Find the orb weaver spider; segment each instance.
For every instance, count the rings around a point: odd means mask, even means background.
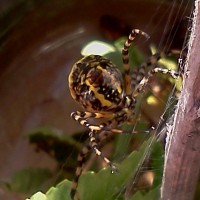
[[[71,95],[75,101],[79,103],[86,111],[76,111],[71,114],[72,118],[80,123],[80,125],[87,127],[90,130],[89,135],[89,143],[84,146],[78,157],[78,163],[75,174],[75,178],[71,187],[71,196],[73,200],[78,198],[76,190],[77,188],[79,178],[82,172],[83,165],[85,158],[85,156],[92,148],[96,155],[101,157],[111,168],[111,172],[115,172],[117,169],[109,159],[103,155],[101,151],[98,147],[98,141],[97,136],[102,132],[112,132],[123,133],[124,131],[116,128],[124,122],[132,122],[134,115],[134,110],[136,102],[136,98],[139,93],[143,92],[147,84],[150,77],[157,73],[161,73],[171,75],[174,79],[178,78],[179,74],[173,70],[156,67],[158,60],[166,54],[162,53],[157,53],[151,56],[147,62],[143,64],[131,75],[129,63],[129,48],[136,37],[139,35],[144,36],[147,40],[149,37],[146,33],[138,29],[133,29],[125,43],[122,50],[122,57],[124,72],[124,77],[119,70],[110,60],[98,55],[91,55],[83,58],[74,64],[68,78]],[[145,70],[148,66],[152,66],[152,68],[147,74]]]

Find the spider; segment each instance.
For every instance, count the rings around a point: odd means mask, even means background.
[[[136,37],[140,35],[148,39],[149,37],[146,33],[138,29],[133,29],[125,43],[122,50],[122,57],[124,72],[123,76],[117,67],[109,60],[99,55],[91,55],[84,57],[74,64],[68,78],[69,82],[69,87],[72,98],[82,106],[86,110],[85,112],[81,111],[72,112],[71,117],[82,125],[89,129],[89,143],[84,146],[78,157],[78,165],[76,170],[75,177],[71,187],[71,195],[72,199],[78,198],[76,190],[78,184],[78,180],[82,172],[83,165],[85,158],[85,156],[92,148],[96,155],[101,157],[111,168],[111,172],[117,171],[117,169],[109,159],[103,155],[101,151],[98,147],[98,143],[104,136],[110,132],[122,133],[125,132],[117,127],[124,122],[131,122],[134,117],[134,110],[136,102],[136,98],[139,93],[143,92],[147,84],[150,77],[157,73],[161,73],[171,75],[174,79],[178,78],[179,74],[172,70],[157,67],[157,63],[159,59],[167,54],[159,53],[154,54],[131,75],[129,63],[129,48]],[[147,66],[152,66],[150,71],[146,73],[145,70]],[[104,133],[102,137],[97,137],[103,132]]]

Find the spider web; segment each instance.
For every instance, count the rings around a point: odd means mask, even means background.
[[[191,10],[192,6],[190,1],[183,1],[173,0],[167,10],[168,14],[167,20],[161,36],[157,47],[158,51],[162,51],[166,52],[171,49],[175,40],[179,29],[181,25],[180,19],[186,22],[186,26],[185,35],[182,44],[180,56],[178,59],[178,63],[179,71],[183,73],[184,71],[184,63],[185,55],[187,51],[188,41],[188,36],[189,38],[192,16],[192,11],[188,13],[188,10]],[[165,107],[160,116],[159,120],[153,129],[152,133],[154,136],[152,140],[156,140],[161,141],[165,143],[168,139],[168,135],[172,128],[174,116],[174,112],[176,108],[176,104],[179,98],[176,95],[176,82],[174,82],[170,90],[167,101],[165,101]],[[148,169],[145,164],[149,158],[151,151],[153,147],[149,145],[149,149],[141,162],[137,172],[132,179],[130,184],[120,191],[122,192],[126,191],[125,194],[130,192],[130,190],[134,190],[134,187],[138,187],[137,186],[138,181],[143,173],[147,173]],[[151,17],[148,22],[145,28],[148,30],[148,28],[154,20],[154,19],[158,17],[158,13],[165,1],[163,0],[158,5],[155,13]],[[157,21],[158,25],[162,22],[162,14],[160,17],[160,21]],[[158,169],[154,168],[154,172]],[[153,31],[152,32],[156,31],[156,27]],[[166,35],[168,29],[168,35]],[[149,91],[151,88],[149,85]],[[142,190],[146,188],[140,188]],[[143,97],[142,101],[145,99]],[[128,146],[128,140],[127,143]],[[145,185],[141,186],[142,187]]]
[[[121,190],[115,198],[119,199],[125,194],[128,199],[136,187],[136,191],[143,190],[149,185],[138,185],[141,179],[142,175],[152,172],[150,179],[152,179],[153,174],[156,174],[156,171],[161,169],[153,167],[153,171],[149,169],[149,161],[154,162],[154,158],[150,158],[150,154],[152,150],[154,141],[159,140],[165,143],[166,136],[170,129],[172,125],[173,118],[173,114],[176,108],[177,96],[176,97],[177,90],[176,81],[171,83],[168,79],[165,79],[168,83],[163,86],[169,87],[168,92],[169,94],[167,100],[163,99],[164,97],[157,96],[156,98],[164,105],[163,111],[161,113],[159,118],[151,124],[151,116],[143,117],[148,119],[144,122],[150,121],[146,127],[148,127],[148,130],[140,129],[141,135],[140,133],[142,139],[139,142],[138,146],[151,135],[153,135],[153,137],[151,145],[147,147],[146,155],[142,159],[141,163],[139,163],[137,172],[134,176],[129,184],[125,186]],[[182,25],[181,22],[186,24],[184,32],[183,40],[181,46],[181,51],[178,64],[181,72],[183,71],[183,66],[185,50],[187,49],[187,30],[190,26],[190,12],[188,16],[188,12],[191,8],[190,1],[182,1],[174,0],[168,4],[167,8],[162,14],[163,6],[167,2],[163,0],[158,3],[154,13],[152,15],[147,23],[141,30],[151,30],[147,32],[150,35],[154,35],[162,22],[166,19],[164,28],[161,31],[161,35],[156,46],[158,52],[162,51],[166,52],[174,48],[174,43],[180,33],[179,32]],[[121,148],[132,145],[132,137],[125,137],[124,135],[120,135],[119,143],[117,145],[115,153],[113,156],[114,158],[114,162],[121,160],[127,156],[127,151]],[[146,97],[151,96],[148,94],[155,94],[150,83],[147,91],[140,100],[141,105],[138,106],[138,119],[143,118],[142,115],[144,115],[144,111],[142,107],[142,102],[146,101]],[[91,155],[86,164],[84,171],[88,170],[93,164],[96,159],[96,155],[92,154]],[[139,119],[134,126],[133,133],[137,133],[137,127],[141,126],[141,122]],[[102,148],[102,152],[108,151],[107,148],[109,149],[109,144]],[[158,76],[156,79],[156,84],[163,84],[159,83],[158,79],[163,78]],[[98,158],[100,165],[102,165],[102,160]],[[154,23],[154,28],[150,29],[152,27],[152,23]],[[159,19],[155,24],[155,19]],[[146,41],[142,43],[146,46]],[[153,124],[153,128],[148,126]],[[162,158],[160,158],[160,163],[162,163]],[[146,134],[147,130],[150,134]],[[165,99],[167,96],[165,93]],[[110,193],[109,196],[113,196]],[[121,140],[121,138],[125,138]],[[158,157],[155,159],[159,159]]]
[[[43,93],[53,93],[48,95],[48,98],[45,98],[39,93],[34,94],[35,96],[30,95],[30,103],[35,108],[30,111],[34,113],[29,119],[28,115],[24,117],[25,123],[18,126],[24,127],[19,130],[16,129],[16,133],[22,131],[32,128],[41,123],[46,125],[46,115],[50,115],[51,120],[47,122],[52,124],[53,127],[58,127],[59,130],[51,131],[38,130],[35,132],[40,132],[40,140],[37,147],[39,147],[57,162],[54,167],[53,171],[56,175],[51,182],[53,184],[58,181],[63,174],[67,172],[67,178],[71,179],[73,178],[73,174],[68,175],[76,168],[76,159],[78,152],[84,141],[88,136],[87,131],[76,140],[72,140],[69,136],[68,144],[63,136],[63,127],[66,127],[66,132],[69,132],[68,127],[74,130],[71,126],[72,119],[65,121],[66,114],[64,110],[62,117],[57,111],[58,107],[53,103],[59,99],[64,99],[66,98],[60,94],[62,90],[65,95],[66,93],[66,79],[65,75],[66,69],[70,70],[73,55],[80,56],[79,53],[75,47],[78,42],[82,45],[84,40],[89,38],[82,37],[87,28],[87,20],[95,24],[94,27],[89,35],[89,37],[93,38],[93,30],[95,35],[99,31],[97,27],[99,22],[95,19],[88,19],[86,15],[86,26],[80,22],[73,24],[70,23],[72,18],[75,22],[80,15],[81,14],[81,18],[87,14],[87,6],[89,7],[92,3],[92,1],[84,1],[80,3],[76,0],[79,4],[77,4],[76,13],[69,13],[64,10],[62,11],[64,14],[58,15],[58,19],[54,19],[52,25],[59,24],[63,21],[70,25],[56,31],[60,33],[57,39],[54,27],[52,32],[48,31],[44,33],[34,28],[37,21],[31,24],[31,30],[36,30],[37,34],[27,34],[28,38],[24,40],[25,43],[31,41],[30,37],[40,37],[44,35],[43,39],[45,38],[41,45],[32,45],[35,43],[29,42],[35,49],[24,48],[24,52],[19,52],[18,59],[13,62],[13,68],[9,68],[8,74],[16,70],[16,74],[12,77],[19,75],[27,75],[28,83],[22,80],[12,78],[8,80],[2,76],[2,84],[6,82],[5,88],[6,94],[11,94],[6,96],[11,97],[12,103],[14,102],[13,113],[11,113],[12,107],[12,105],[5,101],[9,108],[5,106],[4,112],[10,114],[10,118],[4,117],[2,124],[6,121],[8,121],[8,133],[12,132],[12,137],[14,132],[9,129],[13,125],[14,129],[22,117],[16,118],[16,113],[22,108],[21,103],[29,100],[29,87],[32,88],[32,85],[36,84],[35,93],[37,89]],[[132,130],[133,134],[122,134],[111,136],[110,140],[103,147],[102,151],[105,152],[112,161],[117,162],[126,158],[130,150],[134,150],[148,139],[150,135],[153,135],[152,143],[156,140],[161,140],[164,144],[167,138],[166,136],[172,126],[173,118],[173,114],[176,108],[177,96],[177,82],[171,81],[167,78],[163,79],[163,76],[156,76],[148,86],[146,93],[139,98],[139,104],[137,107],[137,121],[134,126],[128,127],[129,126],[121,127],[127,130]],[[158,52],[163,51],[167,51],[174,48],[175,41],[182,37],[183,37],[179,46],[182,51],[178,60],[179,70],[184,72],[184,68],[183,66],[188,44],[188,36],[190,32],[190,24],[192,20],[191,14],[192,2],[191,0],[152,0],[151,3],[156,7],[149,9],[154,11],[149,16],[145,23],[137,24],[136,22],[141,20],[134,12],[127,12],[126,1],[123,1],[124,6],[115,8],[123,20],[130,17],[129,24],[132,28],[138,28],[147,32],[152,38],[151,42],[156,44],[156,49]],[[136,191],[147,188],[147,186],[142,186],[140,185],[138,190],[138,183],[144,178],[140,178],[148,172],[153,172],[149,175],[155,174],[160,169],[157,164],[152,170],[149,166],[150,161],[162,161],[162,157],[150,157],[150,154],[153,148],[151,144],[147,148],[146,153],[141,162],[139,163],[137,172],[126,187],[122,188],[116,197],[116,199],[122,199],[123,195],[128,198]],[[21,142],[17,142],[16,148],[12,148],[14,153],[10,155],[4,152],[6,152],[3,145],[3,158],[6,157],[10,159],[6,160],[2,159],[3,163],[3,169],[10,165],[11,169],[15,167],[19,167],[19,161],[21,156],[21,152],[25,152],[21,146]],[[154,112],[145,112],[148,105],[147,100],[151,97],[155,98],[164,105],[157,120],[152,119]],[[49,82],[45,80],[49,78],[44,77],[43,72],[50,63],[54,63],[55,67],[49,67],[52,69],[60,65],[66,65],[65,61],[61,62],[59,61],[67,57],[69,67],[59,68],[62,69],[60,73],[52,75]],[[96,155],[92,153],[87,162],[84,171],[93,170],[97,171],[105,166],[101,159],[97,159]],[[30,65],[39,66],[35,68],[34,74],[41,76],[42,83],[46,83],[43,86],[55,81],[56,85],[50,87],[53,87],[46,91],[40,86],[40,82],[35,81],[29,71],[22,71]],[[16,20],[4,32],[3,30],[1,39],[9,42],[5,33],[11,33],[23,26],[17,27],[13,26],[18,20],[21,21],[21,17],[16,18],[15,12],[12,12],[14,17],[8,17]],[[156,97],[155,87],[151,86],[157,84],[162,87],[163,82],[168,88],[168,98],[158,95]],[[56,12],[54,11],[47,14],[46,9],[47,7],[40,5],[41,8],[45,8],[45,15],[43,22],[49,31],[50,29],[50,24],[46,23],[48,18],[51,21]],[[35,3],[41,1],[34,1],[33,5],[28,3],[28,10],[36,14],[35,16],[39,18],[40,15]],[[11,51],[6,57],[2,56],[3,60],[2,64],[9,63],[10,57],[14,51]],[[9,142],[3,139],[6,132],[2,136],[1,140],[6,144],[5,148],[9,147],[13,147],[13,140]],[[143,45],[148,50],[148,42],[140,40],[137,44],[137,48]],[[101,14],[97,7],[91,9],[89,13],[95,14],[95,17]],[[23,177],[30,177],[19,174],[18,176],[19,180],[15,183],[20,183],[24,182],[26,187],[26,180],[28,179],[23,180]],[[110,3],[115,4],[122,1],[109,1],[103,2],[103,0],[101,5],[106,7]],[[67,106],[64,108],[72,106],[65,100],[63,100],[61,104]],[[65,1],[59,1],[59,6],[58,7],[63,9],[63,5]],[[53,105],[56,111],[54,114],[48,105]],[[135,1],[133,5],[139,8],[140,1]],[[29,182],[34,183],[35,172],[33,175]],[[66,15],[71,14],[70,20],[66,22]],[[20,103],[19,109],[15,110],[16,102]],[[77,25],[78,23],[82,25],[78,29],[72,27]],[[24,91],[22,85],[28,85],[28,89]],[[17,72],[17,65],[24,66]],[[142,8],[140,15],[142,20],[144,12]],[[22,44],[22,41],[17,41],[18,34],[13,39]],[[11,45],[12,49],[18,50],[17,46]],[[8,90],[8,86],[13,87],[15,91]],[[54,54],[56,50],[58,50],[60,57]],[[114,13],[110,7],[109,14],[112,15]],[[18,96],[25,96],[22,102]],[[22,54],[27,55],[28,59],[24,59]],[[112,150],[111,150],[114,145],[115,147],[114,156]],[[32,161],[32,157],[30,155],[28,161]],[[59,85],[64,85],[63,87],[59,89]],[[120,60],[122,55],[117,55]],[[39,68],[42,68],[42,73],[40,73]],[[15,166],[9,163],[14,163],[18,165]],[[28,11],[21,13],[26,17],[25,13]],[[144,109],[144,101],[147,105]],[[84,8],[81,13],[80,11],[80,8]],[[118,34],[116,39],[122,35]],[[7,184],[9,190],[12,188]],[[66,34],[69,30],[70,29],[70,34]],[[133,143],[133,136],[136,142]],[[69,2],[69,4],[73,4],[73,1]],[[45,105],[41,110],[41,105]],[[24,106],[26,110],[29,106]],[[45,131],[49,133],[41,134],[41,132],[45,133]],[[51,164],[47,164],[52,169]],[[35,104],[32,100],[36,99]],[[65,196],[66,191],[62,192]],[[76,144],[73,142],[79,140]],[[34,164],[40,164],[35,161]],[[19,151],[14,152],[17,148]],[[134,18],[135,22],[131,22]],[[22,20],[23,24],[26,20]],[[1,99],[5,99],[3,95]],[[68,111],[68,113],[68,119],[70,116]],[[80,127],[78,123],[76,127]],[[10,162],[13,160],[18,162]],[[45,176],[49,176],[47,172]],[[42,116],[37,116],[42,113]],[[35,13],[34,11],[33,7],[35,7]],[[21,196],[17,194],[18,198]],[[129,8],[130,11],[133,8]],[[30,29],[24,29],[28,31]],[[62,56],[61,52],[64,52]],[[78,52],[76,54],[72,52]],[[37,110],[35,106],[38,106]],[[4,171],[2,169],[2,175]],[[20,90],[19,94],[17,91]],[[4,47],[2,47],[3,52]]]
[[[162,51],[166,52],[173,48],[174,41],[176,40],[179,29],[182,26],[181,21],[186,24],[185,29],[185,34],[184,39],[181,45],[181,52],[180,56],[178,60],[179,70],[183,72],[183,67],[185,52],[187,49],[187,43],[188,35],[187,29],[189,30],[190,26],[191,14],[188,14],[188,10],[191,10],[191,2],[182,0],[174,0],[168,3],[167,9],[163,13],[161,12],[162,8],[166,2],[165,0],[158,2],[154,12],[151,16],[147,23],[143,28],[144,30],[151,30],[147,33],[150,35],[154,35],[156,32],[160,24],[163,23],[163,19],[166,19],[165,24],[158,41],[159,41],[156,47],[158,52]],[[159,119],[153,124],[153,128],[149,126],[148,130],[143,129],[141,130],[142,140],[140,140],[140,144],[152,134],[154,137],[152,143],[156,140],[160,140],[165,143],[166,136],[171,126],[173,119],[173,114],[176,107],[177,98],[176,94],[177,86],[176,87],[176,81],[171,84],[170,82],[169,94],[167,100],[167,101],[161,97],[157,97],[159,101],[165,105],[163,110],[160,115]],[[148,146],[147,153],[139,164],[137,173],[135,174],[130,183],[122,188],[118,195],[115,199],[120,199],[123,195],[125,190],[125,195],[127,198],[137,185],[140,179],[141,175],[149,172],[149,168],[146,165],[150,157],[152,146]],[[118,146],[118,152],[113,155],[115,161],[121,160],[128,155],[123,151],[119,143]],[[96,155],[92,154],[91,155],[86,164],[84,171],[88,171],[96,159]],[[124,137],[123,144],[123,146],[130,146],[131,144],[132,137],[126,137],[125,138],[123,134],[118,137]],[[137,132],[137,126],[141,126],[138,121],[134,126],[133,133]],[[146,101],[146,92],[141,98],[140,103]],[[149,84],[147,93],[155,93]],[[139,105],[138,118],[140,117],[141,111],[143,115],[144,114],[140,107],[143,105]],[[109,147],[109,142],[103,149],[104,152],[108,145]],[[159,18],[155,25],[154,20]],[[154,28],[150,29],[153,23],[154,23]],[[158,169],[154,168],[153,173]],[[98,162],[102,163],[100,158]],[[146,46],[146,42],[143,42],[145,46]],[[146,189],[144,185],[142,189]],[[151,134],[146,134],[147,131]]]

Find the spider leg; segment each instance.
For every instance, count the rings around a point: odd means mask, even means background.
[[[148,82],[150,77],[157,73],[167,74],[171,76],[172,78],[177,79],[180,75],[179,73],[175,71],[170,69],[162,68],[157,67],[158,63],[159,60],[163,57],[175,52],[171,51],[166,53],[163,52],[152,55],[147,61],[147,62],[142,64],[138,70],[137,68],[136,75],[133,75],[132,80],[132,88],[134,88],[133,96],[135,97],[136,96],[142,91],[143,91],[146,86]],[[154,66],[154,68],[150,70],[147,74],[146,76],[146,72],[145,69],[150,66]]]
[[[95,112],[97,113],[91,112],[87,112],[75,111],[77,112],[73,112],[71,115],[72,118],[80,123],[80,125],[84,126],[90,129],[90,130],[99,131],[110,131],[118,133],[122,133],[125,131],[118,129],[110,128],[115,122],[114,118],[115,119],[116,118],[115,113],[101,113]],[[104,123],[98,125],[94,125],[88,122],[88,118],[92,118],[96,119],[103,118],[108,119],[108,121]]]
[[[141,91],[143,91],[146,86],[148,82],[150,77],[154,75],[156,73],[168,74],[169,75],[173,78],[176,79],[180,76],[179,75],[176,71],[169,69],[159,68],[155,68],[151,70],[148,74],[148,76],[146,76],[141,80],[139,84],[135,89],[133,93],[133,96],[137,96]]]
[[[78,162],[75,174],[75,177],[72,183],[70,195],[73,200],[77,200],[78,199],[78,195],[77,191],[78,181],[82,173],[83,169],[83,164],[84,166],[86,156],[92,148],[96,155],[101,157],[111,168],[111,172],[113,173],[117,171],[117,169],[107,157],[105,157],[101,151],[98,146],[98,143],[105,139],[109,134],[107,133],[111,132],[124,133],[124,131],[119,129],[113,129],[112,127],[119,123],[119,122],[124,121],[126,113],[125,111],[114,113],[108,113],[88,112],[76,111],[71,114],[72,117],[82,125],[87,127],[90,129],[89,138],[90,138],[89,143],[86,143],[81,151],[78,156],[77,161]],[[109,120],[104,123],[99,125],[94,125],[90,124],[87,120],[88,118],[92,118],[97,119],[104,118]]]
[[[132,74],[131,75],[131,87],[133,91],[136,87],[141,81],[145,76],[147,74],[146,69],[151,66],[157,66],[158,61],[163,57],[170,56],[168,55],[174,54],[172,55],[177,54],[178,54],[181,52],[176,50],[172,50],[170,51],[165,53],[163,52],[159,52],[154,54],[144,63],[135,69],[134,69]]]
[[[85,159],[87,155],[90,151],[92,146],[90,141],[86,141],[88,142],[83,146],[77,158],[77,165],[75,173],[75,176],[72,182],[71,186],[70,195],[73,200],[79,200],[77,191],[78,181],[83,171],[83,166],[85,162]],[[102,131],[101,133],[97,134],[98,138],[96,138],[96,143],[99,143],[104,140],[108,137],[108,132],[106,131]]]
[[[94,112],[80,111],[76,111],[71,113],[71,117],[77,121],[78,121],[76,118],[76,116],[78,116],[82,119],[93,118],[99,119],[100,118],[106,118],[104,117],[108,118],[112,118],[113,116],[113,114],[111,113],[104,113]]]
[[[131,131],[113,128],[111,127],[115,127],[117,126],[121,123],[125,121],[126,121],[126,111],[123,111],[115,113],[101,113],[95,112],[97,113],[91,112],[77,111],[71,113],[71,117],[76,121],[80,123],[79,124],[88,128],[91,130],[98,131],[109,131],[115,133],[123,133],[128,134],[139,133],[136,131]],[[92,124],[88,122],[88,118],[100,119],[101,118],[107,119],[108,120],[104,123],[103,123],[96,125]],[[130,118],[130,122],[136,121],[135,120],[135,119],[132,115]]]
[[[95,135],[98,133],[95,131],[91,131],[89,134],[91,147],[94,151],[96,155],[101,157],[111,168],[111,172],[113,173],[117,171],[117,169],[109,159],[103,155],[103,154],[99,148],[97,144],[97,140]]]
[[[73,200],[79,200],[77,191],[78,181],[82,173],[83,169],[83,164],[84,166],[86,156],[91,149],[91,147],[89,143],[86,143],[83,147],[81,151],[78,156],[77,161],[77,165],[75,173],[75,176],[71,186],[70,195]]]
[[[125,84],[125,90],[127,95],[131,95],[131,79],[130,70],[129,61],[128,50],[132,43],[136,37],[137,35],[141,35],[146,37],[148,39],[149,37],[145,32],[141,31],[138,29],[133,29],[131,33],[128,38],[128,39],[124,44],[124,46],[122,50],[122,56],[123,64],[125,75],[124,86]]]

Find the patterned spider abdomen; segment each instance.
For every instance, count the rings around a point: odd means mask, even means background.
[[[83,107],[88,111],[117,111],[122,103],[124,93],[123,88],[123,82],[122,75],[118,68],[109,60],[101,56],[97,55],[91,55],[83,58],[74,64],[72,68],[71,72],[69,76],[69,87],[72,97]]]

